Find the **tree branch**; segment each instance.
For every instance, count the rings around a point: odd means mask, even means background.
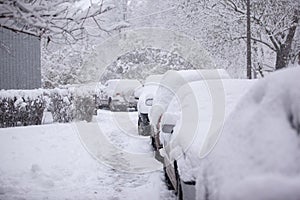
[[[113,9],[113,7],[111,6],[104,7],[103,0],[102,1],[101,5],[92,4],[87,10],[83,11],[78,8],[66,0],[56,1],[33,0],[29,1],[9,0],[0,0],[1,9],[0,18],[0,25],[8,27],[15,31],[31,33],[31,34],[39,36],[48,37],[52,35],[59,35],[59,34],[67,39],[72,39],[77,40],[83,36],[83,32],[87,37],[84,25],[85,25],[87,18],[95,21],[99,29],[107,33],[110,32],[102,28],[96,19],[96,17]]]
[[[260,43],[266,46],[272,50],[276,52],[276,49],[273,47],[268,43],[260,39],[255,38],[251,37],[251,41],[252,40],[256,42]],[[239,37],[233,38],[232,39],[234,40],[245,39],[248,37],[244,36]]]

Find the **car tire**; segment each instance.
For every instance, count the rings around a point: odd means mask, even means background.
[[[175,189],[172,184],[170,179],[169,179],[168,175],[166,171],[166,167],[163,167],[165,180],[166,185],[169,191],[170,190],[175,190]]]

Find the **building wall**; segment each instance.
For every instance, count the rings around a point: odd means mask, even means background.
[[[5,28],[0,27],[0,89],[32,89],[41,87],[41,57],[40,38],[36,36],[25,33],[15,32]]]

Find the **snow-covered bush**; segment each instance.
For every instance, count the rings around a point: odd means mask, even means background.
[[[74,89],[74,86],[69,88],[57,89],[53,89],[45,90],[47,89],[29,90],[0,90],[0,128],[19,126],[38,125],[42,123],[42,120],[44,111],[50,111],[54,122],[65,123],[75,120],[85,120],[89,122],[92,120],[92,116],[96,108],[96,101],[99,96],[100,92],[96,89],[92,87],[82,89]]]
[[[92,121],[92,117],[95,112],[95,101],[93,96],[87,95],[83,95],[81,96],[79,95],[75,97],[74,104],[74,109],[75,107],[74,114],[76,116],[74,116],[76,120],[84,121],[84,120],[88,122]]]
[[[101,93],[96,91],[99,91],[93,87],[85,86],[77,86],[75,87],[71,86],[64,89],[56,89],[50,90],[50,104],[49,109],[53,116],[54,122],[58,122],[63,123],[70,122],[74,120],[78,120],[81,121],[85,120],[89,122],[92,120],[92,117],[95,112],[96,106],[96,100],[97,94]]]
[[[1,128],[17,126],[37,125],[42,123],[43,112],[45,108],[45,101],[41,90],[34,90],[32,91],[13,91],[15,92],[9,91],[0,91],[0,126]]]
[[[74,107],[72,102],[73,98],[73,96],[71,92],[69,90],[65,89],[53,89],[55,90],[50,90],[50,105],[48,109],[50,110],[53,116],[53,118],[54,122],[58,122],[63,123],[70,122],[73,120],[74,116]]]

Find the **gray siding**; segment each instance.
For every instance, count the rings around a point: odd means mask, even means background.
[[[38,37],[24,33],[14,32],[8,29],[0,27],[0,89],[32,89],[41,87],[41,54],[40,41],[39,37]]]

